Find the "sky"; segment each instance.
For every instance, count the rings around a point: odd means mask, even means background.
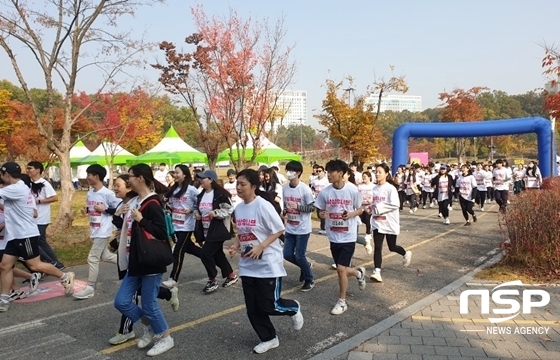
[[[298,63],[298,72],[290,88],[297,90],[306,90],[308,95],[308,123],[315,127],[319,126],[313,115],[319,113],[325,93],[325,79],[340,80],[352,75],[357,94],[363,94],[376,77],[391,77],[390,66],[395,66],[394,75],[404,75],[409,86],[408,94],[422,96],[424,109],[439,106],[438,93],[455,89],[483,86],[513,94],[517,94],[543,87],[547,79],[542,75],[541,60],[544,56],[543,43],[560,44],[558,29],[558,16],[560,12],[560,0],[527,1],[513,0],[428,1],[408,0],[381,1],[363,0],[298,0],[268,1],[256,0],[222,1],[202,1],[206,13],[222,17],[234,8],[240,16],[256,19],[268,18],[272,21],[284,16],[287,33],[285,45],[295,45],[292,59]],[[201,2],[186,0],[167,0],[167,4],[138,9],[135,18],[125,17],[119,23],[119,29],[130,29],[139,34],[147,30],[147,40],[157,42],[165,40],[181,44],[185,37],[195,31],[189,8]],[[27,83],[32,87],[44,88],[41,73],[32,58],[19,47]],[[93,93],[99,86],[99,75],[93,67],[78,78],[78,89]],[[18,83],[6,54],[0,49],[0,77]],[[158,72],[147,66],[130,71],[157,85]],[[164,58],[157,50],[147,56],[148,64]]]

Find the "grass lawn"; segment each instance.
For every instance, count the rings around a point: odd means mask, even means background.
[[[505,264],[503,260],[485,269],[484,269],[475,275],[475,279],[499,282],[506,282],[516,280],[520,280],[526,284],[549,283],[553,283],[557,284],[560,283],[557,274],[538,274],[530,269],[524,269]]]

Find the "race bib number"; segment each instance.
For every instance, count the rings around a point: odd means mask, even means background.
[[[300,212],[294,209],[289,209],[287,212],[287,222],[288,224],[296,226],[300,224]]]
[[[201,220],[204,231],[204,236],[206,236],[208,232],[208,229],[210,225],[212,218],[208,215],[204,216],[203,215]]]
[[[461,186],[459,190],[460,194],[464,197],[468,197],[470,194],[470,189],[469,189],[465,186]]]
[[[250,233],[246,234],[239,234],[238,237],[240,243],[240,247],[241,255],[243,258],[251,249],[260,244],[260,243],[257,238],[253,233]]]
[[[329,225],[330,231],[335,232],[347,232],[348,230],[348,221],[342,218],[343,214],[341,213],[329,213]]]
[[[372,218],[372,220],[377,221],[385,221],[387,220],[386,216],[377,215],[373,215]]]
[[[527,177],[527,186],[530,188],[534,188],[538,187],[537,177]]]
[[[184,211],[180,211],[175,210],[174,212],[173,210],[172,217],[173,223],[176,224],[181,225],[185,223],[187,215]]]
[[[101,225],[101,213],[93,212],[95,213],[90,213],[89,216],[90,227],[95,228],[99,228]]]

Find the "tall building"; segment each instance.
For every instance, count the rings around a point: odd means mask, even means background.
[[[278,113],[282,115],[276,118],[274,122],[274,131],[281,125],[288,128],[291,125],[307,125],[307,92],[303,90],[286,90],[280,94],[277,100],[276,108]],[[268,131],[271,131],[271,125],[267,124],[264,128]]]
[[[382,96],[380,110],[382,112],[387,111],[391,111],[400,112],[406,110],[410,112],[422,112],[422,96],[406,95],[388,94]],[[371,105],[377,110],[377,106],[379,94],[372,94],[366,98],[366,104]]]

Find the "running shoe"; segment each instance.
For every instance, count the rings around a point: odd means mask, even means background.
[[[131,332],[127,334],[122,334],[118,333],[113,337],[110,340],[109,338],[109,343],[112,345],[118,345],[126,342],[134,338],[135,336],[135,334],[133,330],[132,332]]]
[[[203,290],[204,293],[210,293],[216,291],[219,287],[217,281],[215,281],[209,280]]]
[[[298,310],[296,314],[292,316],[291,316],[293,327],[294,330],[298,331],[302,328],[304,323],[304,319],[302,314],[301,311],[301,306],[300,304],[297,300],[295,301],[298,305]]]
[[[233,285],[238,282],[239,278],[237,275],[233,275],[235,276],[231,278],[229,277],[227,277],[221,286],[225,288]]]
[[[300,291],[305,292],[307,292],[311,290],[315,285],[314,281],[305,281],[303,285],[300,290]]]
[[[404,267],[408,267],[409,266],[411,261],[412,253],[411,251],[406,251],[405,255],[403,257],[403,265]]]
[[[21,290],[12,290],[9,296],[9,301],[11,302],[17,300],[23,299],[27,297],[27,293],[25,291]]]
[[[357,278],[360,290],[364,290],[366,286],[366,280],[365,276],[366,272],[365,268],[361,267],[360,267],[357,269],[359,274]]]
[[[253,351],[258,354],[261,354],[279,346],[279,341],[277,335],[274,339],[264,342],[259,343],[258,345],[254,347]]]
[[[381,276],[380,271],[379,269],[374,269],[373,273],[370,275],[370,279],[377,282],[381,282],[383,281]]]
[[[166,336],[168,337],[163,337],[158,340],[154,345],[147,353],[148,356],[156,356],[164,353],[174,347],[174,339],[170,336]]]
[[[178,288],[176,287],[172,287],[174,288],[170,289],[171,295],[170,301],[169,299],[168,302],[172,308],[173,311],[176,312],[178,311],[180,303],[179,301],[178,294]]]
[[[339,315],[343,313],[347,310],[347,303],[344,301],[339,300],[335,306],[333,308],[330,313],[333,315]]]
[[[177,286],[178,285],[176,281],[175,280],[170,278],[170,279],[167,280],[162,282],[162,285],[170,289]]]

